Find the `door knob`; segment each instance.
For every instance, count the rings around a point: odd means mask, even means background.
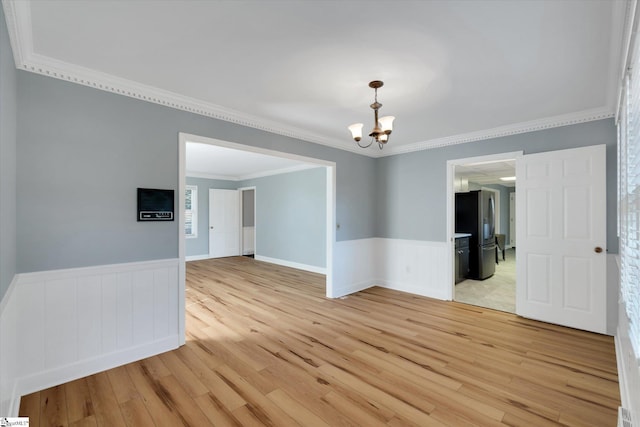
[[[213,229],[215,227],[211,226],[210,225],[210,229]]]
[[[603,249],[602,248],[598,246],[599,247],[595,247],[595,249],[594,249],[596,253],[601,253]]]

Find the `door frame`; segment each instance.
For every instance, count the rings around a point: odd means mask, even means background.
[[[516,151],[514,152],[498,153],[473,157],[454,159],[448,160],[446,168],[447,198],[446,204],[447,240],[447,276],[449,285],[446,300],[454,300],[455,294],[455,282],[454,267],[455,259],[454,255],[455,249],[455,185],[455,166],[473,163],[489,163],[502,160],[516,159],[524,155],[523,151]],[[518,185],[516,180],[516,192]]]
[[[256,218],[257,212],[256,207],[257,187],[255,186],[246,187],[238,188],[239,193],[240,213],[240,254],[244,256],[244,236],[243,232],[244,206],[244,201],[243,192],[254,190],[254,205],[253,203],[254,228],[253,243],[254,257],[256,254]]]
[[[183,345],[185,341],[185,328],[186,302],[185,298],[186,282],[186,265],[185,258],[186,252],[184,230],[184,194],[186,183],[186,142],[193,142],[220,146],[228,148],[290,159],[325,167],[326,173],[326,278],[325,293],[328,299],[336,297],[333,287],[333,256],[336,239],[336,162],[324,160],[278,151],[202,136],[179,132],[178,137],[178,195],[178,210],[177,214],[178,222],[178,255],[179,299],[179,344]]]

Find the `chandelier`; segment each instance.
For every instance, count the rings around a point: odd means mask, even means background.
[[[371,139],[368,144],[364,145],[360,144],[360,140],[362,139],[362,132],[363,124],[361,123],[352,124],[348,128],[351,132],[353,138],[360,148],[368,148],[374,141],[377,142],[380,149],[387,143],[392,130],[392,124],[395,117],[393,116],[387,116],[378,118],[378,111],[383,105],[377,101],[377,89],[383,86],[383,81],[375,80],[369,83],[369,86],[375,90],[375,95],[374,102],[370,106],[374,111],[374,127],[369,135]]]

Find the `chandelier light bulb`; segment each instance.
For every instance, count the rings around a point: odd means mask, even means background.
[[[387,135],[391,133],[393,126],[393,122],[395,118],[394,116],[386,116],[379,119],[379,125],[382,131]]]
[[[360,141],[362,137],[362,133],[363,125],[362,123],[357,123],[349,126],[348,128],[351,132],[353,140]]]

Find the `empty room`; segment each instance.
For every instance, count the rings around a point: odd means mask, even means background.
[[[640,11],[635,0],[457,0],[403,1],[242,0],[234,1],[2,0],[0,20],[0,424],[40,426],[297,426],[640,426],[640,184],[640,41],[636,37]]]

